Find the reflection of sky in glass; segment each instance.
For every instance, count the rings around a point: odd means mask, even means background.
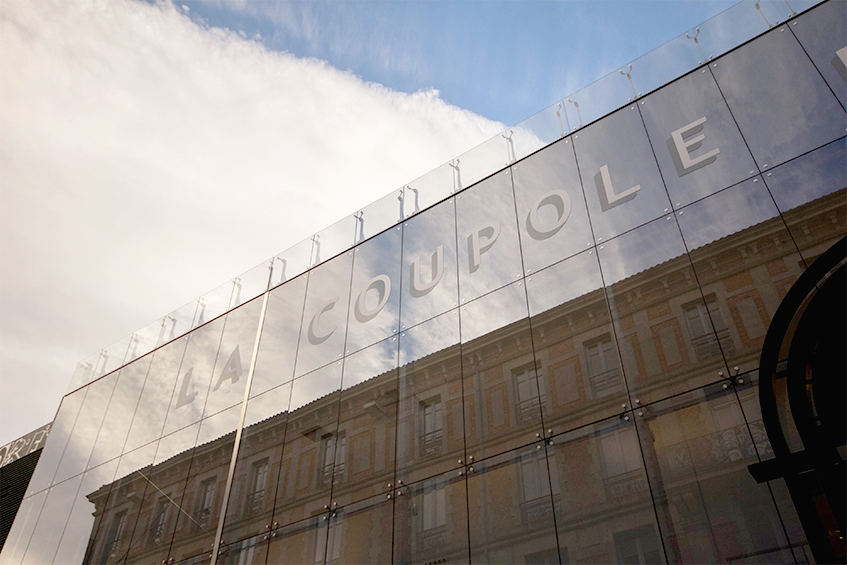
[[[467,343],[475,339],[528,316],[527,305],[523,282],[519,281],[502,289],[493,292],[463,306],[460,310],[462,343]]]
[[[762,169],[771,168],[791,158],[843,136],[847,125],[847,115],[791,33],[778,31],[766,35],[742,49],[729,54],[711,67],[723,94],[757,162]]]
[[[198,304],[197,299],[183,306],[167,315],[158,340],[159,345],[166,343],[186,333],[192,328]]]
[[[784,19],[778,6],[780,2],[772,0],[766,0],[759,3],[762,12],[757,11],[754,2],[741,2],[699,25],[700,33],[698,38],[706,56],[713,58],[718,56],[738,45],[767,30],[769,24],[774,25],[776,21]],[[793,0],[792,5],[797,3]]]
[[[847,3],[840,1],[826,2],[818,8],[800,17],[791,24],[791,30],[796,36],[805,50],[843,105],[847,104],[847,89],[845,85],[847,77],[843,76],[844,67],[840,66],[835,54],[839,50],[847,46]]]
[[[747,181],[706,198],[687,207],[677,213],[679,224],[689,251],[699,248],[731,234],[736,233],[774,217],[778,216],[778,212],[760,177]]]
[[[286,282],[303,273],[309,268],[312,250],[313,242],[312,238],[308,238],[279,254],[274,259],[270,285],[271,288]]]
[[[527,278],[527,290],[529,301],[530,315],[535,315],[580,297],[603,287],[597,258],[593,251],[587,251],[533,274]]]
[[[312,248],[312,255],[311,264],[316,265],[329,259],[353,246],[355,230],[358,229],[358,221],[355,217],[351,215],[322,230],[315,235],[315,242]]]
[[[162,437],[159,442],[154,460],[153,465],[158,465],[176,455],[193,448],[195,445],[200,424],[196,423],[166,436]]]
[[[49,492],[37,524],[33,532],[33,539],[37,543],[30,543],[24,557],[23,563],[52,563],[65,524],[69,516],[74,499],[82,481],[82,475],[53,487]]]
[[[346,390],[377,376],[381,375],[397,367],[397,355],[398,347],[396,335],[345,358],[343,369],[342,388]]]
[[[508,165],[511,160],[511,148],[506,138],[499,135],[484,142],[463,154],[453,161],[457,173],[455,177],[455,186],[457,191],[466,188]]]
[[[341,379],[342,361],[337,361],[299,378],[293,382],[290,405],[290,412],[293,412],[314,401],[339,390],[341,386]]]
[[[633,61],[630,73],[636,91],[639,95],[646,94],[693,69],[700,64],[702,64],[703,58],[697,46],[693,40],[682,35],[673,39]],[[622,70],[627,71],[629,67],[625,65]],[[692,29],[691,36],[696,33]]]
[[[517,232],[514,198],[509,170],[492,177],[456,197],[459,258],[459,282],[460,298],[463,303],[514,281],[522,275],[522,267]],[[471,258],[471,237],[478,231],[479,263],[474,265],[476,259]],[[493,243],[488,239],[490,232],[488,226],[496,222],[499,226],[499,233]]]
[[[310,272],[306,296],[305,306],[295,370],[295,375],[301,375],[336,359],[341,359],[344,349],[349,293],[353,259],[353,252],[347,252],[311,271]]]
[[[567,97],[565,106],[569,122],[574,132],[619,107],[627,103],[633,96],[632,89],[626,77],[615,72],[599,79],[590,85],[574,93]]]
[[[226,312],[229,307],[233,293],[234,281],[228,281],[228,282],[211,291],[200,298],[193,326],[198,327]]]
[[[79,390],[63,398],[56,417],[53,423],[44,448],[39,458],[39,462],[28,485],[27,494],[31,495],[48,487],[52,481],[85,397],[88,391],[88,387]]]
[[[393,191],[362,209],[358,215],[355,232],[355,242],[359,243],[377,234],[403,220],[403,189]]]
[[[127,363],[151,352],[157,345],[158,337],[165,319],[160,318],[147,326],[139,330],[133,334],[132,339],[127,356]]]
[[[405,217],[407,218],[439,202],[453,193],[454,173],[449,163],[446,163],[405,186],[404,205]]]
[[[268,287],[271,274],[272,261],[268,260],[261,263],[233,280],[234,285],[232,299],[230,308],[235,308],[258,296],[266,291]]]
[[[396,227],[357,247],[354,253],[353,278],[348,317],[348,329],[346,347],[346,353],[356,351],[388,336],[396,334],[399,322],[400,283],[401,227]],[[368,289],[369,283],[378,275],[386,275],[390,281],[390,291],[381,310],[374,312],[379,304],[383,287],[381,282],[377,282]]]
[[[454,310],[402,332],[400,338],[399,365],[403,367],[410,363],[451,346],[459,342],[459,321],[458,310]]]
[[[403,235],[403,252],[402,267],[403,279],[401,305],[401,329],[409,327],[457,306],[458,302],[457,290],[455,216],[453,199],[451,199],[404,223]],[[418,275],[419,282],[425,285],[433,280],[432,259],[439,246],[443,248],[443,274],[440,280],[431,291],[422,296],[415,297],[410,294],[410,267],[413,261],[417,261],[420,268]]]
[[[564,107],[564,102],[559,102],[537,113],[533,116],[506,130],[505,134],[510,142],[510,148],[514,160],[520,159],[559,139],[567,133],[568,129],[567,116]]]
[[[635,274],[685,254],[685,249],[676,224],[671,216],[659,219],[598,246],[598,252],[605,283],[608,287]]]
[[[132,451],[126,453],[121,457],[116,474],[116,478],[124,478],[132,473],[152,464],[155,456],[158,444],[158,439]]]
[[[305,297],[306,286],[308,277],[302,276],[270,292],[261,334],[258,353],[251,386],[251,397],[259,394],[293,377],[295,360]]]
[[[289,381],[249,400],[244,425],[245,429],[249,426],[276,415],[287,411],[291,394],[292,383]]]
[[[516,165],[512,168],[521,238],[521,246],[526,272],[534,272],[566,257],[587,249],[593,241],[576,163],[570,139],[566,139],[538,153]],[[570,200],[570,212],[561,228],[554,234],[540,240],[533,238],[528,231],[528,217],[532,209],[545,195],[554,190],[566,192]],[[554,205],[546,204],[538,207],[539,226],[532,226],[543,231],[546,226],[554,226],[559,218],[557,209]]]
[[[847,139],[842,139],[782,165],[765,174],[764,179],[780,210],[784,212],[821,197],[847,187],[847,168],[845,168],[845,154],[847,154]]]
[[[216,414],[201,421],[197,442],[198,446],[206,444],[233,432],[237,429],[240,419],[241,405],[237,405]]]
[[[34,528],[48,494],[46,489],[31,497],[24,498],[18,510],[13,524],[8,536],[5,541],[3,551],[3,558],[9,563],[20,563],[22,559]]]

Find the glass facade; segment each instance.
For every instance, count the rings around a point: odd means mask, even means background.
[[[812,557],[784,487],[754,481],[746,466],[773,457],[757,406],[756,368],[770,320],[790,286],[813,260],[847,232],[846,4],[832,0],[780,23],[780,3],[740,4],[772,28],[751,40],[735,27],[741,47],[704,53],[709,21],[697,41],[673,41],[668,50],[696,49],[692,62],[676,58],[672,76],[619,73],[624,98],[595,96],[591,104],[562,103],[356,214],[79,365],[0,559],[5,563],[693,563],[809,563]],[[641,96],[636,81],[657,89]]]

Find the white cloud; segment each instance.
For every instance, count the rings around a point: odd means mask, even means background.
[[[51,419],[77,360],[129,333],[497,133],[501,125],[442,102],[436,90],[407,94],[369,83],[320,61],[271,51],[232,32],[197,26],[180,6],[120,1],[33,2],[12,0],[0,4],[0,311],[0,444],[13,439]]]

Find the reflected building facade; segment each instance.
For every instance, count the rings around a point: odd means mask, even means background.
[[[520,159],[504,133],[510,162],[466,187],[458,181],[471,156],[450,162],[451,191],[441,199],[424,182],[400,192],[400,222],[395,194],[380,205],[393,219],[387,228],[373,233],[365,211],[311,239],[310,267],[300,275],[271,280],[259,295],[198,323],[194,329],[163,343],[66,395],[1,559],[2,563],[747,563],[811,563],[815,559],[789,493],[780,479],[757,484],[747,467],[774,458],[760,409],[757,371],[765,337],[781,300],[813,261],[847,234],[846,4],[832,1],[812,8],[623,106]],[[346,230],[353,235],[347,249],[337,241]]]

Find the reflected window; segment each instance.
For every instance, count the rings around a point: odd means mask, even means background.
[[[115,515],[110,527],[101,561],[101,564],[105,564],[116,557],[119,551],[124,532],[126,528],[127,514],[127,510],[123,510]]]
[[[585,354],[587,361],[591,390],[595,399],[621,392],[622,385],[617,356],[610,334],[607,333],[600,337],[585,344]]]
[[[317,530],[315,552],[315,563],[324,563],[324,557],[326,557],[326,564],[339,559],[341,555],[341,542],[342,534],[341,529],[344,522],[340,520],[329,527],[319,527]],[[327,535],[329,539],[327,544]]]
[[[550,472],[548,477],[548,459],[535,450],[525,452],[521,459],[519,466],[523,501],[522,506],[522,513],[525,523],[549,517],[552,512],[552,507],[550,495],[558,496],[560,492],[555,456],[551,452],[549,466]]]
[[[652,526],[647,525],[639,528],[614,533],[614,541],[617,563],[629,565],[643,565],[662,562],[655,530]]]
[[[322,454],[321,465],[319,469],[318,484],[321,487],[330,485],[334,479],[336,485],[344,481],[345,473],[346,449],[346,436],[343,432],[337,435],[326,435],[322,437]]]
[[[706,306],[700,299],[683,306],[686,321],[697,358],[703,360],[721,355],[721,351],[718,342],[724,347],[727,356],[735,355],[735,348],[720,310],[715,294],[706,295]],[[712,323],[717,333],[717,340],[712,329]]]
[[[267,458],[253,464],[251,470],[248,492],[245,509],[246,514],[250,515],[258,513],[263,509],[265,503],[269,471],[269,459]]]
[[[525,425],[540,420],[540,406],[545,400],[545,396],[543,379],[540,379],[534,365],[530,364],[513,370],[513,379],[515,384],[516,398],[516,413],[519,425]]]
[[[160,497],[157,502],[150,524],[148,535],[148,545],[158,544],[163,540],[170,506],[170,498],[166,495]]]
[[[637,495],[647,488],[642,467],[642,460],[636,432],[633,428],[627,428],[614,431],[601,437],[599,441],[602,454],[604,471],[604,484],[608,500],[627,498],[632,495]]]
[[[438,455],[442,451],[443,428],[443,406],[440,395],[438,395],[420,403],[420,408],[422,423],[422,430],[420,450],[423,457],[427,457]]]
[[[210,524],[217,484],[217,480],[214,476],[202,482],[198,491],[197,498],[197,507],[194,518],[196,528],[204,528]]]
[[[424,492],[421,498],[421,502],[419,510],[419,521],[422,532],[430,532],[446,525],[445,491],[435,480],[424,483]]]

